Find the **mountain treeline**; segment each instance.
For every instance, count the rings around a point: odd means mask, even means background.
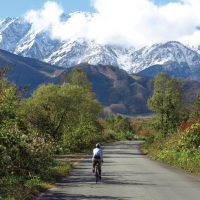
[[[171,78],[165,74],[161,72],[154,80],[154,92],[152,96],[148,102],[149,108],[156,113],[156,117],[150,121],[149,126],[151,129],[151,133],[148,138],[144,146],[145,151],[150,154],[153,158],[158,159],[170,164],[200,175],[200,95],[197,95],[196,102],[191,106],[185,104],[184,99],[183,91],[181,88],[182,82],[175,78]]]

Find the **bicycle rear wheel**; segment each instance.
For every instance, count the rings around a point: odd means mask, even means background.
[[[99,166],[97,164],[95,167],[95,176],[96,184],[99,180]]]

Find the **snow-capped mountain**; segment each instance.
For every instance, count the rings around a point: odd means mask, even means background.
[[[151,66],[156,65],[166,65],[170,63],[176,63],[181,66],[180,67],[186,64],[187,64],[190,69],[194,69],[200,65],[200,54],[196,51],[193,50],[188,47],[187,47],[179,42],[173,41],[168,42],[159,44],[155,44],[149,47],[145,47],[139,50],[135,51],[132,55],[132,61],[134,64],[132,69],[130,69],[134,72],[138,72],[143,70]]]
[[[118,66],[117,57],[117,56],[113,50],[108,46],[103,46],[98,44],[93,41],[87,41],[83,39],[78,39],[80,40],[65,42],[58,50],[51,54],[48,58],[43,61],[45,61],[52,64],[60,66],[69,67],[82,63],[87,63],[93,65],[101,64],[103,65],[107,65]]]
[[[23,20],[18,18],[7,18],[1,21],[0,22],[0,49],[6,50],[10,52],[14,52],[20,40],[26,35],[28,31],[31,27],[31,25],[27,23]]]
[[[144,47],[138,50],[134,48],[129,48],[111,45],[103,45],[97,44],[93,41],[87,41],[83,39],[78,40],[65,42],[58,50],[53,53],[47,58],[44,61],[52,64],[65,67],[70,67],[82,63],[87,63],[93,65],[99,65],[97,64],[117,66],[131,73],[141,73],[146,76],[154,76],[161,71],[164,71],[170,74],[175,76],[200,80],[200,54],[196,51],[184,45],[179,42],[174,41],[163,43],[153,45],[149,47]]]
[[[35,31],[31,24],[22,19],[18,18],[7,18],[1,21],[0,22],[0,49],[1,49],[23,56],[38,59],[42,61],[44,59],[57,49],[62,43],[61,41],[51,39],[49,33],[47,32],[39,32]],[[67,19],[67,15],[63,15],[62,17],[63,19]]]
[[[170,72],[170,74],[182,77],[191,77],[189,78],[200,80],[200,47],[191,47],[183,45],[179,42],[173,41],[164,43],[156,44],[138,49],[131,47],[128,48],[124,46],[108,45],[103,45],[99,44],[94,41],[89,41],[85,39],[81,39],[62,41],[52,39],[48,32],[39,32],[35,31],[31,24],[19,18],[6,18],[0,22],[0,49],[6,50],[13,53],[27,57],[34,58],[59,66],[68,68],[81,63],[87,63],[93,65],[110,65],[122,68],[131,73],[137,73],[142,72],[145,76],[148,73],[153,75],[160,71]],[[69,15],[63,15],[62,20],[66,21],[73,15],[78,14],[76,13]]]
[[[98,44],[93,41],[89,41],[82,39],[64,41],[52,40],[48,32],[37,32],[32,28],[30,24],[23,20],[18,18],[8,18],[0,22],[0,48],[19,55],[26,57],[35,58],[55,65],[67,67],[71,67],[77,64],[84,63],[95,65],[99,64],[106,65],[118,66],[128,71],[132,65],[131,54],[136,50],[133,48],[126,48],[121,46],[109,45],[102,45]],[[80,14],[81,12],[63,16],[62,19],[65,20],[76,14]]]
[[[133,58],[135,65],[132,69],[138,72],[142,75],[153,77],[159,73],[159,72],[163,71],[171,75],[179,77],[188,78],[195,80],[200,80],[200,54],[196,51],[193,50],[188,47],[187,47],[179,42],[174,41],[168,42],[161,44],[157,44],[153,45],[150,47],[143,48],[138,51],[134,52],[133,57]]]
[[[58,48],[61,44],[61,42],[57,40],[52,40],[49,35],[48,32],[35,33],[31,28],[28,33],[19,41],[14,51],[14,53],[25,57],[35,58],[40,60],[42,61],[43,60]]]

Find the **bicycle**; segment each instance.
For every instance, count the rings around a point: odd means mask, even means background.
[[[101,178],[100,174],[99,173],[100,168],[99,170],[100,166],[99,168],[99,162],[97,162],[97,164],[95,166],[95,175],[96,185],[97,183]]]

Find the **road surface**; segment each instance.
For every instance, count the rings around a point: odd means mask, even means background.
[[[140,142],[134,141],[128,142],[117,142],[104,147],[104,162],[101,182],[95,185],[95,180],[91,166],[91,158],[87,158],[80,162],[80,164],[65,178],[61,182],[57,184],[57,188],[53,188],[47,193],[42,195],[39,199],[42,200],[113,200],[200,200],[200,178],[192,176],[186,173],[159,163],[148,158],[139,151],[139,146]]]

